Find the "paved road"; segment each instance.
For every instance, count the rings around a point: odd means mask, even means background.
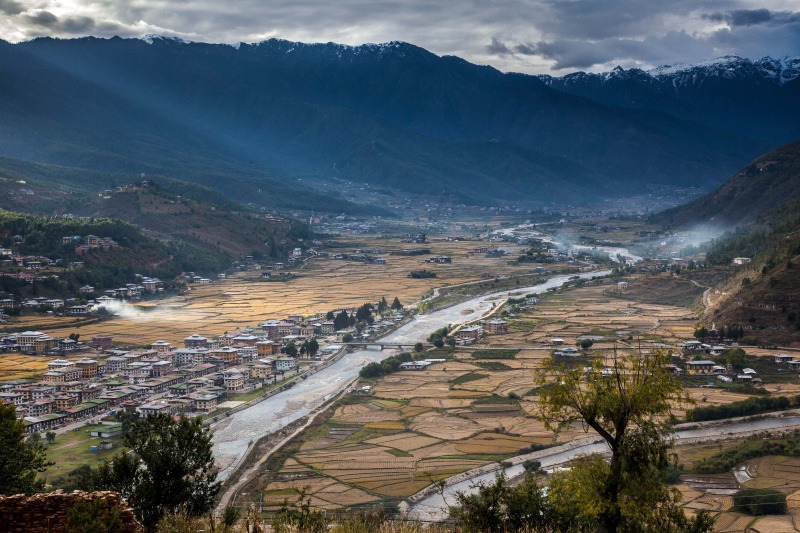
[[[368,363],[379,361],[387,357],[387,351],[361,350],[345,355],[335,363],[300,382],[290,389],[234,414],[213,425],[213,452],[220,471],[219,480],[227,479],[243,460],[249,449],[257,440],[305,416],[331,399],[356,377],[360,369]],[[484,295],[441,310],[417,316],[410,322],[381,339],[387,342],[412,343],[426,339],[431,332],[449,324],[454,325],[478,319],[511,296],[529,294],[540,294],[550,288],[563,285],[572,275],[560,275],[534,287],[523,287]],[[579,274],[583,278],[602,277],[611,273],[606,271]]]
[[[768,418],[692,429],[678,430],[675,435],[677,445],[692,443],[700,439],[707,441],[721,440],[749,435],[765,431],[783,430],[800,427],[800,415],[781,418]],[[499,470],[475,476],[447,487],[444,492],[444,498],[438,493],[431,495],[412,506],[408,514],[409,518],[419,520],[437,521],[446,519],[448,515],[448,505],[454,505],[456,500],[455,495],[460,492],[471,493],[476,491],[475,485],[491,483]],[[554,448],[554,454],[543,453],[538,459],[546,470],[563,464],[581,455],[608,452],[606,444],[592,442],[566,450],[562,447]],[[505,469],[506,475],[512,477],[522,474],[523,468],[520,463]]]

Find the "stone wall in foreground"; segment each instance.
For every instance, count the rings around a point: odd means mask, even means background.
[[[138,533],[144,530],[136,520],[132,510],[117,492],[87,492],[75,491],[71,493],[56,492],[31,495],[0,496],[0,532],[51,533],[67,533],[68,513],[77,503],[101,500],[105,502],[105,509],[119,509],[120,533]]]

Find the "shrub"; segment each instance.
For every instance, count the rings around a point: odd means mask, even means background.
[[[792,457],[800,457],[800,432],[796,432],[786,438],[774,439],[767,439],[755,438],[737,443],[736,445],[729,449],[721,451],[696,463],[693,469],[694,473],[708,474],[725,473],[737,465],[751,459],[771,455],[778,455]]]
[[[537,460],[530,459],[523,462],[522,464],[525,471],[530,472],[534,472],[538,471],[541,467],[541,462]]]
[[[800,396],[796,396],[791,398],[785,397],[769,397],[749,398],[745,400],[723,405],[714,406],[700,407],[687,411],[686,418],[692,421],[706,421],[753,415],[773,411],[787,409],[794,406],[800,405]]]
[[[115,533],[122,530],[121,509],[117,507],[110,506],[105,500],[99,499],[95,499],[90,501],[84,501],[76,503],[68,512],[68,520],[67,531],[70,533]]]
[[[734,510],[751,515],[760,515],[785,514],[787,510],[786,495],[774,489],[765,488],[761,489],[742,489],[733,494]]]
[[[481,349],[472,351],[472,357],[478,359],[514,359],[520,350],[510,349]]]

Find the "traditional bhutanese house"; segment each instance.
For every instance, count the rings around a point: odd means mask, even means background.
[[[687,362],[686,364],[688,372],[692,374],[709,374],[713,372],[713,368],[717,365],[712,361],[708,360],[693,360],[695,361]]]
[[[168,352],[172,350],[172,346],[170,343],[163,340],[158,340],[150,345],[152,350],[160,354]]]
[[[486,322],[486,331],[491,334],[503,334],[508,333],[508,322],[504,320],[500,319],[494,319]]]
[[[269,340],[261,340],[256,343],[257,353],[259,357],[276,354],[280,352],[280,346],[276,343]]]
[[[456,334],[459,339],[466,341],[473,341],[478,340],[482,337],[483,333],[483,329],[479,326],[468,326],[460,329]]]

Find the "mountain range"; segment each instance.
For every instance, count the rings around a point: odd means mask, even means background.
[[[752,60],[735,56],[725,56],[714,60],[693,64],[666,65],[649,70],[616,68],[610,72],[598,74],[579,72],[556,78],[544,75],[538,77],[549,87],[604,104],[625,108],[654,110],[682,119],[733,132],[753,140],[760,139],[773,146],[799,140],[798,127],[800,120],[800,57],[787,57],[776,59],[768,57]]]
[[[400,42],[373,45],[303,44],[274,39],[254,44],[221,45],[154,37],[143,39],[38,39],[17,44],[0,42],[0,156],[103,172],[154,173],[211,187],[239,201],[271,206],[303,197],[300,207],[322,211],[345,210],[346,200],[312,190],[320,183],[366,182],[402,192],[438,196],[465,203],[488,204],[500,201],[559,202],[635,195],[656,186],[712,188],[758,154],[800,136],[800,85],[796,59],[753,62],[731,58],[710,64],[645,72],[616,70],[606,75],[578,74],[555,78],[506,73]]]

